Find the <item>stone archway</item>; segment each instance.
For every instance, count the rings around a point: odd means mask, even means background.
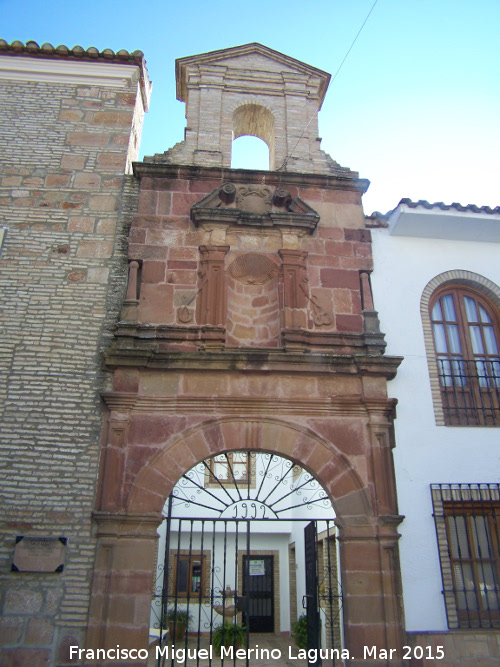
[[[351,515],[370,516],[372,512],[369,495],[357,473],[346,456],[337,450],[333,445],[308,429],[277,419],[223,418],[205,422],[171,439],[141,470],[132,485],[126,505],[128,513],[155,512],[161,513],[167,497],[180,477],[197,463],[215,454],[235,449],[235,442],[240,442],[239,448],[279,453],[302,466],[314,476],[327,492],[338,516]]]
[[[344,613],[345,645],[352,655],[364,664],[361,646],[370,645],[384,650],[402,647],[403,622],[397,542],[397,527],[401,516],[377,516],[373,509],[373,491],[365,484],[351,461],[330,442],[306,427],[274,418],[237,418],[227,417],[201,422],[172,437],[147,460],[132,481],[129,492],[118,512],[99,511],[95,513],[98,543],[89,624],[88,645],[96,648],[120,646],[130,648],[145,647],[148,641],[148,626],[151,585],[155,563],[157,530],[165,501],[178,479],[198,462],[220,452],[240,449],[278,453],[298,463],[315,477],[328,494],[334,507],[340,532],[340,566],[345,598]]]

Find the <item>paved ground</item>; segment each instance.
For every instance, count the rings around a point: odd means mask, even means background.
[[[285,635],[277,635],[270,633],[251,633],[249,649],[256,649],[249,652],[249,667],[307,667],[307,661],[297,659],[298,652],[292,637]],[[208,651],[209,647],[209,637],[202,636],[198,645],[198,637],[189,637],[187,647],[189,655],[185,662],[179,660],[184,654],[177,655],[172,663],[172,656],[171,645],[167,644],[169,648],[168,658],[161,657],[158,662],[156,655],[156,647],[152,646],[150,650],[150,658],[148,662],[148,667],[199,667],[246,667],[246,659],[226,658],[222,660],[214,655],[212,660],[207,659],[203,653],[199,656],[195,655],[198,649]],[[184,642],[176,644],[176,649],[186,649],[186,644]]]

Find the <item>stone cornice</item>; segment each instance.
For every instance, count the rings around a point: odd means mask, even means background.
[[[316,375],[321,374],[376,375],[393,380],[403,357],[362,354],[344,354],[300,352],[289,352],[281,350],[258,349],[244,350],[236,349],[187,351],[165,350],[160,349],[156,341],[142,348],[137,348],[134,344],[130,346],[122,339],[119,345],[109,348],[105,355],[104,362],[107,368],[129,367],[191,371],[209,370],[226,372],[270,373],[274,372],[311,374]]]
[[[110,410],[118,412],[151,413],[169,413],[210,414],[223,412],[227,416],[244,414],[249,417],[274,416],[278,413],[284,415],[319,417],[342,415],[352,417],[366,416],[371,410],[391,414],[396,406],[396,399],[373,399],[366,401],[362,396],[333,396],[329,398],[297,398],[297,399],[269,397],[219,396],[188,396],[138,395],[134,393],[104,392],[101,396]]]
[[[278,186],[313,187],[327,189],[355,190],[363,194],[367,191],[370,183],[367,179],[360,179],[357,172],[350,172],[343,174],[332,175],[291,172],[239,169],[231,169],[216,167],[203,167],[192,165],[182,165],[154,162],[133,162],[133,174],[140,179],[141,177],[196,180],[219,180],[224,182],[241,183],[257,182],[261,185]]]

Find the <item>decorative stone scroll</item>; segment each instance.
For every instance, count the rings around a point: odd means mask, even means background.
[[[248,226],[288,228],[309,233],[313,233],[319,221],[319,214],[298,197],[291,197],[290,192],[280,187],[273,189],[269,186],[254,184],[248,184],[236,186],[231,183],[226,183],[214,190],[191,207],[191,219],[196,226],[212,223],[231,225],[244,225]]]

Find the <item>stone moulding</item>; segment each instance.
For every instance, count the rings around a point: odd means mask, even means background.
[[[324,399],[315,398],[309,399],[301,397],[295,399],[273,397],[272,402],[267,395],[262,397],[222,396],[211,397],[191,395],[187,396],[145,395],[129,392],[102,392],[101,397],[110,410],[136,414],[175,413],[182,411],[190,414],[215,413],[223,411],[227,418],[236,415],[241,418],[242,413],[274,416],[278,413],[282,415],[305,416],[311,417],[339,415],[353,417],[366,416],[367,412],[378,413],[389,419],[394,417],[397,400],[389,398],[368,400],[360,395],[344,396],[335,395]]]
[[[324,374],[373,375],[382,376],[389,380],[393,379],[403,358],[367,353],[362,346],[362,335],[358,335],[360,346],[357,351],[332,353],[333,352],[310,352],[306,350],[291,351],[259,348],[254,350],[236,348],[232,349],[201,349],[195,350],[161,349],[159,338],[155,335],[152,340],[142,340],[143,346],[139,340],[122,339],[110,347],[104,356],[104,364],[107,369],[122,367],[189,370],[201,370],[205,369],[226,371],[262,371]],[[357,335],[349,335],[353,340]]]
[[[132,162],[134,176],[140,179],[144,177],[146,178],[190,179],[202,181],[207,180],[221,180],[226,182],[247,184],[250,179],[258,179],[259,184],[272,185],[276,187],[293,186],[356,191],[363,195],[367,190],[370,184],[369,179],[360,179],[358,173],[353,171],[340,174],[324,174],[283,172],[264,170],[231,169],[222,167],[172,164],[161,162],[146,162],[154,158],[145,158],[145,162]]]
[[[320,109],[330,81],[331,75],[324,71],[297,60],[256,42],[225,49],[176,59],[176,91],[178,100],[185,101],[187,97],[188,77],[188,68],[197,68],[210,66],[228,58],[236,58],[251,54],[259,54],[283,65],[290,72],[289,76],[293,76],[293,71],[298,71],[309,77],[310,83],[314,86],[316,95],[319,101]],[[236,69],[236,84],[241,88],[241,71]],[[273,74],[267,70],[264,74],[264,82],[272,78]],[[262,72],[253,72],[253,79],[262,78]],[[280,85],[282,78],[280,74],[273,75],[278,78]],[[224,70],[232,70],[225,65]]]
[[[230,355],[243,352],[238,348],[226,348],[226,328],[221,325],[153,325],[122,321],[118,323],[115,333],[115,342],[107,352],[106,365],[132,365],[135,358],[141,366],[144,359],[155,359],[157,364],[159,357],[166,357],[171,353],[177,352],[186,353],[193,351],[224,350]],[[358,355],[365,355],[375,358],[382,358],[386,345],[383,334],[378,332],[348,333],[313,331],[286,327],[281,330],[282,349],[273,351],[285,355],[295,354],[312,356],[321,355],[331,355],[336,357]],[[254,358],[259,355],[259,350],[248,349],[248,353]],[[269,350],[263,349],[264,354]],[[115,359],[116,363],[109,360]]]
[[[298,197],[284,196],[282,188],[277,188],[271,198],[270,187],[254,186],[241,186],[237,188],[231,183],[225,183],[221,188],[217,188],[191,207],[191,219],[196,226],[206,223],[220,223],[239,226],[276,227],[283,227],[301,229],[313,234],[317,226],[320,218],[319,214]]]

